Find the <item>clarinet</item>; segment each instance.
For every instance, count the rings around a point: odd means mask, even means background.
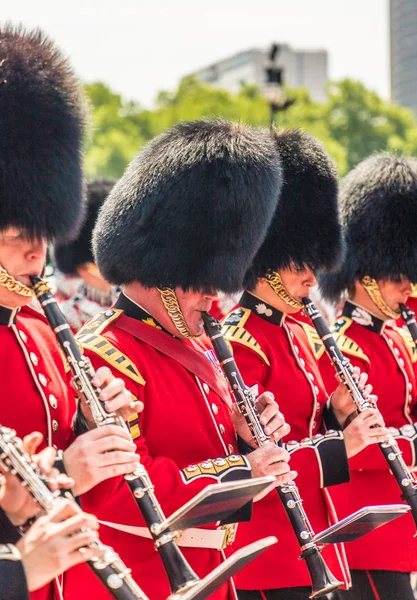
[[[48,479],[32,461],[30,455],[24,452],[21,439],[17,437],[14,430],[0,425],[0,463],[6,469],[17,475],[23,484],[28,490],[33,498],[45,512],[49,512],[63,501],[65,497],[73,502],[79,511],[81,510],[76,503],[71,494],[62,496],[59,491],[52,492],[48,486]],[[86,562],[99,578],[113,597],[117,600],[149,600],[131,576],[131,572],[112,548],[104,545],[98,539],[89,546],[101,551],[102,558],[96,557]]]
[[[325,347],[326,351],[334,366],[339,379],[346,387],[359,413],[369,408],[375,408],[374,404],[364,396],[353,376],[353,368],[348,358],[343,355],[338,346],[324,319],[312,301],[308,298],[303,298],[306,311]],[[391,437],[389,441],[378,444],[390,469],[394,476],[401,490],[401,497],[410,506],[414,521],[417,527],[417,482],[402,458],[402,454],[396,441]],[[414,319],[414,328],[417,329]]]
[[[412,337],[415,346],[417,346],[417,329],[416,316],[413,310],[404,304],[400,304],[400,308],[402,317]]]
[[[314,533],[303,507],[301,498],[297,486],[291,481],[277,487],[277,491],[298,541],[301,551],[300,559],[305,560],[312,584],[312,592],[309,598],[319,598],[337,590],[343,583],[337,581],[330,571],[320,553],[321,549],[313,541]],[[265,434],[256,405],[256,398],[253,392],[244,382],[236,363],[230,346],[221,333],[221,324],[208,313],[202,311],[202,316],[206,333],[210,339],[219,362],[227,379],[239,411],[245,418],[253,438],[259,447],[272,440]],[[280,442],[272,442],[280,446]]]
[[[198,577],[185,559],[176,542],[177,532],[160,531],[159,525],[166,519],[154,492],[154,487],[146,470],[143,465],[139,464],[135,471],[124,476],[129,487],[153,538],[155,547],[161,559],[168,578],[172,594],[181,595],[186,592],[200,581]],[[53,330],[69,364],[73,375],[73,379],[79,393],[83,395],[90,409],[97,427],[113,424],[120,426],[129,431],[124,420],[113,413],[108,413],[99,398],[100,390],[91,383],[95,373],[88,357],[84,356],[58,304],[54,298],[47,283],[42,278],[30,276],[34,291],[43,309],[50,326]]]

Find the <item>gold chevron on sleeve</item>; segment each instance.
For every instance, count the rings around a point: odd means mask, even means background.
[[[270,363],[266,355],[262,350],[260,345],[251,334],[242,327],[234,325],[225,325],[222,330],[222,332],[226,340],[231,343],[238,343],[249,348],[255,352],[264,361],[266,365],[270,366]]]
[[[325,351],[325,347],[315,328],[306,323],[302,322],[299,324],[301,324],[307,337],[309,343],[314,353],[316,360],[319,360]]]
[[[345,335],[344,335],[352,323],[352,319],[342,316],[334,323],[331,329],[338,347],[345,354],[356,357],[370,364],[370,360],[361,348],[352,340]]]
[[[411,359],[413,363],[417,362],[417,349],[412,337],[409,331],[405,329],[397,327],[393,328],[400,334],[404,341]]]

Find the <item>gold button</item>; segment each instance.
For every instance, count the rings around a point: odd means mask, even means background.
[[[401,358],[399,358],[399,361],[398,361],[401,367],[405,366],[404,365],[404,360]]]
[[[219,428],[221,434],[225,434],[225,427],[221,424],[220,423]]]
[[[42,385],[42,386],[46,387],[47,383],[47,380],[45,376],[41,372],[38,376],[39,380]]]
[[[213,412],[216,416],[218,414],[219,410],[216,404],[213,403],[211,406]]]
[[[400,355],[400,353],[398,349],[398,348],[395,347],[394,349],[394,353],[398,356]]]
[[[228,450],[229,454],[233,454],[235,452],[234,448],[232,444],[228,444]]]
[[[312,373],[308,372],[307,375],[312,382],[314,381],[314,375]]]
[[[299,360],[302,367],[305,367],[305,362],[303,358],[300,358]]]
[[[36,367],[38,364],[38,358],[36,354],[32,352],[31,351],[30,356],[31,361]]]
[[[294,351],[298,354],[299,353],[299,349],[298,346],[294,345]]]
[[[408,386],[409,391],[412,391],[413,387],[412,383],[410,382],[409,381]]]
[[[55,420],[53,420],[52,423],[52,427],[54,432],[58,432],[57,431],[59,427],[58,422]]]
[[[314,391],[317,396],[319,393],[319,389],[315,384],[314,389]]]
[[[210,390],[210,389],[207,383],[203,383],[203,389],[206,394],[208,394]]]
[[[49,397],[49,402],[52,408],[57,408],[57,401],[56,397],[52,394],[50,394]]]
[[[19,330],[19,333],[20,337],[25,344],[27,341],[27,337],[25,333],[21,330]]]

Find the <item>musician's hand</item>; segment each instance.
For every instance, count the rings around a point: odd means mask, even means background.
[[[113,477],[126,474],[135,470],[139,462],[139,456],[136,452],[136,447],[131,438],[130,434],[120,427],[115,425],[110,425],[103,427],[97,428],[79,436],[64,452],[64,460],[67,473],[75,480],[74,494],[78,496],[88,491],[100,482]]]
[[[101,556],[102,552],[96,549],[85,548],[97,538],[98,523],[95,517],[79,511],[76,505],[68,501],[64,501],[46,515],[39,518],[16,544],[21,556],[29,591],[33,591],[45,585],[58,575],[75,565],[91,559],[95,556]]]
[[[356,407],[349,392],[343,383],[340,383],[331,397],[331,406],[336,417],[341,426],[343,426],[347,417],[355,411]],[[368,374],[360,371],[359,367],[354,367],[352,375],[357,383],[359,390],[363,392],[364,397],[371,399],[373,403],[377,403],[377,397],[371,394],[373,389],[371,384],[367,384]]]
[[[290,459],[290,455],[285,449],[281,448],[270,442],[248,454],[247,458],[251,466],[252,472],[252,477],[275,476],[277,480],[254,498],[254,501],[258,501],[267,495],[270,491],[276,487],[294,479],[297,475],[297,471],[291,471],[288,463]]]
[[[0,472],[3,473],[2,484],[0,487],[0,506],[7,515],[10,521],[16,526],[24,524],[27,520],[35,516],[40,512],[40,508],[38,504],[34,502],[27,488],[23,486],[17,476],[13,475],[9,472],[5,472],[0,468]],[[56,450],[51,447],[46,448],[36,455],[34,454],[42,441],[43,437],[41,433],[37,432],[33,432],[23,439],[23,449],[32,456],[32,460],[49,479],[51,489],[55,491],[59,487],[70,488],[74,484],[73,480],[63,474],[60,474],[53,466],[56,455]]]
[[[134,401],[132,395],[126,388],[123,379],[114,377],[111,371],[108,367],[104,366],[98,369],[92,382],[94,386],[100,388],[99,398],[104,404],[106,411],[110,413],[114,412],[124,420],[127,421],[129,417],[136,413],[140,413],[143,409],[143,403],[139,401]],[[81,408],[90,429],[96,426],[93,420],[90,409],[81,395]]]
[[[390,437],[388,429],[385,426],[383,418],[380,412],[376,409],[371,408],[365,410],[352,420],[343,432],[344,439],[348,458],[354,456],[369,445],[387,441]]]
[[[260,415],[260,421],[264,429],[266,435],[270,436],[272,440],[278,441],[290,432],[290,426],[285,422],[285,418],[279,410],[278,404],[274,401],[274,395],[270,392],[265,392],[256,399],[256,406]],[[232,406],[232,421],[239,436],[253,447],[257,447],[256,443],[253,439],[244,416],[239,411],[236,405]]]

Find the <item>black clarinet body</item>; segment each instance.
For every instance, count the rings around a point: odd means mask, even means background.
[[[297,487],[293,481],[277,487],[277,491],[298,541],[301,551],[300,559],[305,560],[312,584],[312,592],[309,598],[318,598],[326,595],[339,588],[343,584],[336,580],[330,571],[320,553],[320,549],[313,540],[314,534],[307,516],[302,505],[302,501]],[[227,379],[237,406],[247,422],[253,438],[259,446],[271,441],[264,431],[256,405],[256,399],[252,391],[245,383],[237,366],[230,345],[221,334],[221,324],[208,313],[202,313],[205,330],[211,341],[216,355]],[[278,441],[273,443],[281,445]]]
[[[413,340],[415,346],[417,347],[417,329],[416,316],[413,310],[404,304],[400,304],[400,308],[402,317],[410,333]]]
[[[0,425],[0,462],[5,468],[18,476],[21,481],[27,488],[33,498],[46,513],[58,505],[65,498],[73,502],[79,511],[80,510],[71,493],[67,491],[57,492],[52,492],[48,486],[48,478],[41,473],[28,454],[24,452],[21,439],[15,435],[15,431]],[[149,600],[131,576],[131,572],[122,561],[118,555],[111,547],[104,546],[98,539],[90,546],[100,551],[101,556],[86,562],[110,593],[117,600]]]
[[[368,408],[374,408],[374,404],[364,397],[353,376],[353,368],[348,358],[342,354],[327,324],[317,308],[309,298],[303,298],[307,313],[324,345],[327,353],[335,368],[338,379],[345,385],[359,413]],[[401,452],[395,440],[392,437],[389,441],[380,443],[378,445],[401,490],[401,496],[410,507],[415,524],[417,527],[417,481],[403,460]],[[417,327],[414,320],[414,326],[417,341]]]
[[[124,476],[127,483],[149,530],[153,538],[155,547],[161,559],[168,578],[172,594],[183,594],[200,581],[198,577],[187,562],[176,542],[176,534],[169,532],[160,532],[158,526],[166,519],[154,493],[154,487],[146,470],[140,463],[135,471]],[[31,277],[32,284],[36,295],[43,309],[48,322],[53,330],[71,368],[75,384],[78,390],[84,397],[91,410],[94,421],[98,427],[111,424],[115,424],[127,429],[126,423],[115,415],[107,412],[99,398],[100,390],[93,385],[94,370],[88,358],[84,356],[58,304],[54,298],[47,283],[39,277]]]

